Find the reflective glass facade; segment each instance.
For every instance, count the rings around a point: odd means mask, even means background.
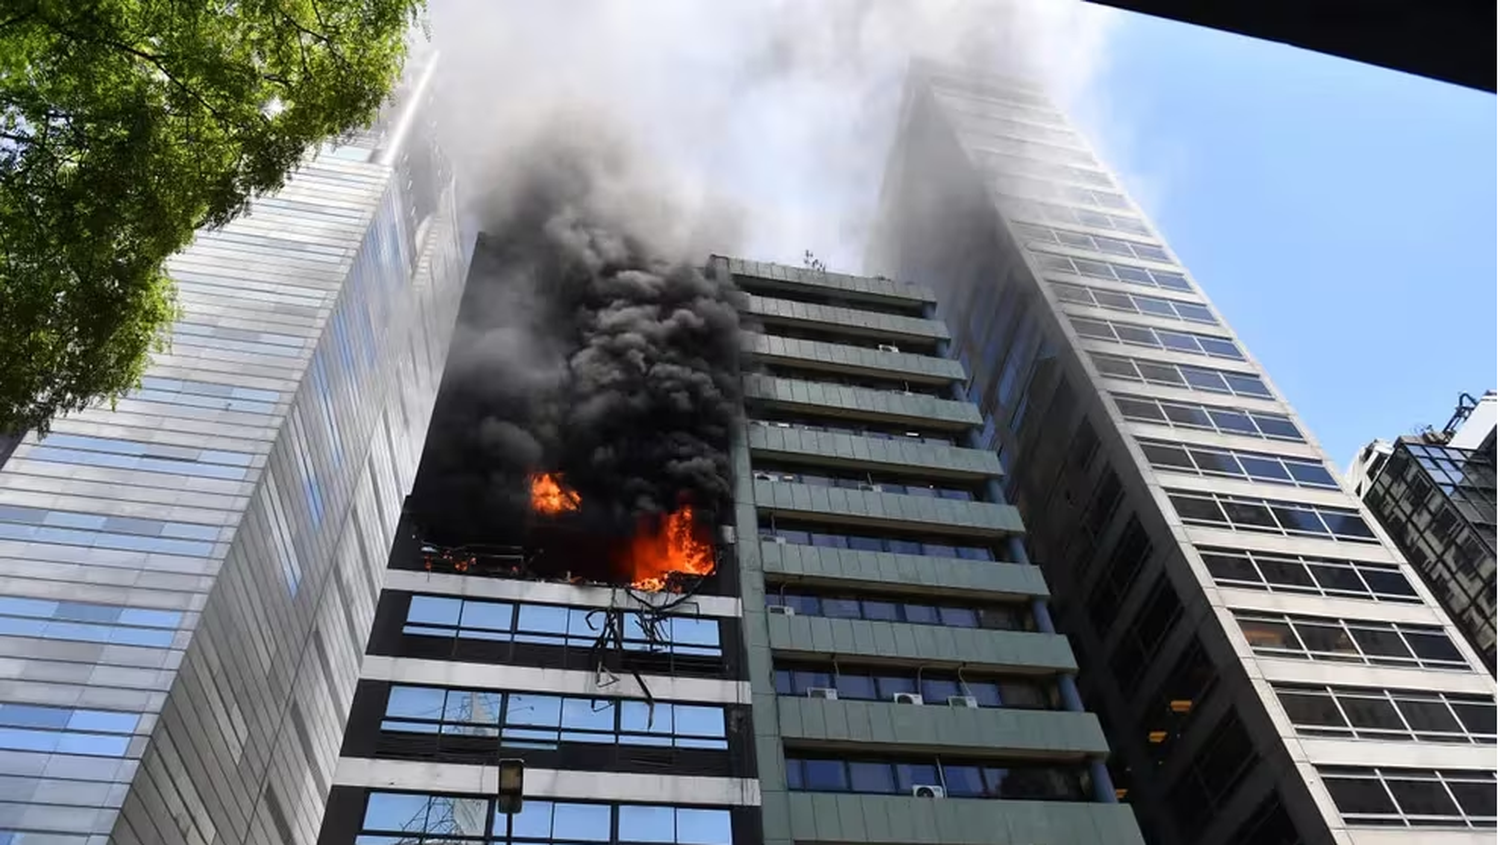
[[[1363,500],[1451,616],[1494,674],[1496,667],[1496,489],[1495,442],[1493,434],[1479,449],[1464,449],[1411,437],[1399,438],[1382,466],[1370,476]]]
[[[1110,772],[1121,798],[1134,808],[1148,843],[1310,845],[1412,842],[1479,843],[1495,823],[1473,784],[1493,778],[1494,750],[1480,712],[1463,728],[1449,705],[1493,698],[1493,677],[1376,519],[1337,480],[1329,460],[1194,278],[1044,91],[1029,83],[918,63],[909,81],[869,259],[874,270],[931,284],[954,332],[953,351],[972,374],[965,390],[986,418],[982,436],[1006,472],[1005,492],[1027,524],[1026,547],[1054,590],[1054,615],[1079,656],[1079,690],[1087,708],[1099,713],[1111,746]],[[1337,729],[1310,734],[1277,691],[1307,685],[1356,707],[1318,716]],[[1363,729],[1367,701],[1391,710],[1380,734]],[[1396,713],[1392,700],[1419,691],[1429,698],[1412,704],[1418,723]],[[1429,795],[1424,813],[1395,793],[1418,789]],[[1435,771],[1406,772],[1417,757]],[[1488,510],[1493,531],[1493,470]]]
[[[168,264],[184,310],[168,353],[155,357],[140,387],[112,409],[96,408],[61,419],[45,441],[28,434],[0,470],[0,649],[6,669],[0,687],[0,841],[73,845],[187,842],[285,843],[310,841],[317,828],[381,575],[383,557],[425,432],[464,276],[452,176],[435,139],[427,103],[434,57],[418,55],[388,122],[409,127],[401,137],[375,132],[369,144],[322,151],[297,171],[284,191],[255,201],[250,212],[218,231],[206,231]]]

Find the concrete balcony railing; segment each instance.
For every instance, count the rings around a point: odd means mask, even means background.
[[[1096,716],[1091,713],[1041,710],[950,707],[939,701],[918,705],[887,702],[828,700],[817,698],[781,696],[777,698],[780,732],[789,745],[814,749],[905,754],[952,754],[982,748],[988,753],[1001,753],[1025,758],[1074,760],[1108,754],[1108,746]]]
[[[889,302],[907,306],[935,302],[936,297],[931,289],[913,283],[896,281],[890,279],[825,272],[785,265],[728,258],[728,268],[733,277],[751,277],[749,283],[761,288],[804,289],[844,296],[852,300],[868,300],[874,302]]]
[[[1032,565],[853,550],[763,541],[759,543],[760,563],[769,580],[790,584],[804,584],[837,588],[887,590],[901,593],[995,601],[1048,596],[1049,592],[1040,568]]]
[[[958,360],[905,352],[896,352],[865,347],[778,336],[773,331],[769,334],[751,333],[745,335],[741,348],[750,356],[764,363],[786,365],[837,373],[900,379],[927,384],[962,382],[967,376]]]
[[[794,792],[784,794],[788,809],[786,831],[767,828],[766,840],[805,843],[875,843],[879,845],[1041,845],[1046,842],[1073,845],[1142,845],[1143,841],[1130,805],[1074,802],[966,799],[936,800],[903,796]]]
[[[766,297],[750,294],[745,297],[745,311],[769,325],[785,325],[845,332],[899,343],[903,338],[925,341],[944,340],[950,337],[947,327],[942,321],[835,306]]]
[[[821,431],[779,426],[773,423],[750,422],[746,430],[746,443],[753,458],[789,460],[818,466],[914,473],[933,478],[948,478],[972,480],[1003,475],[998,459],[993,452],[919,440],[915,438],[883,439],[829,431]]]
[[[767,614],[769,645],[775,653],[825,660],[831,655],[840,658],[862,658],[894,664],[935,668],[944,667],[999,671],[1074,672],[1077,667],[1066,636],[1033,632],[980,629],[796,615],[790,616]]]
[[[810,485],[793,482],[757,480],[753,484],[754,502],[758,509],[776,516],[815,520],[821,523],[949,533],[970,537],[1000,537],[1025,533],[1023,525],[1015,506],[979,501],[964,501]]]
[[[841,416],[849,419],[901,424],[952,430],[977,427],[984,423],[979,411],[972,403],[942,399],[922,394],[886,391],[754,374],[743,376],[743,387],[746,398],[788,411]]]

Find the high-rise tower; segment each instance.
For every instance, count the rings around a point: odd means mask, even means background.
[[[715,257],[704,272],[743,292],[745,420],[732,436],[733,501],[720,522],[717,571],[687,594],[642,593],[619,583],[578,583],[570,572],[536,570],[549,539],[443,549],[405,533],[392,553],[319,845],[362,843],[604,842],[757,845],[762,842],[1134,845],[1141,838],[1129,810],[1118,804],[1103,763],[1107,750],[1097,719],[1081,709],[1068,642],[1052,630],[1045,582],[1021,549],[1022,522],[1001,497],[995,454],[970,445],[981,416],[955,392],[965,374],[944,352],[949,331],[933,314],[932,292],[918,285]],[[498,763],[507,758],[525,760],[524,805],[516,816],[497,812]],[[496,525],[496,540],[514,538],[514,526]]]
[[[436,56],[417,54],[381,122],[346,145],[325,150],[295,173],[288,186],[221,230],[204,232],[169,264],[185,313],[172,330],[172,350],[153,361],[140,388],[117,404],[60,418],[44,441],[27,435],[0,472],[0,841],[57,845],[309,842],[317,831],[396,520],[423,441],[461,290],[465,264],[450,170],[434,141],[430,100]]]
[[[885,187],[872,269],[930,283],[953,326],[958,356],[972,374],[967,390],[984,412],[988,442],[1007,474],[1006,492],[1028,524],[1028,547],[1052,586],[1059,623],[1079,654],[1084,701],[1102,717],[1114,754],[1112,769],[1152,843],[1258,845],[1492,841],[1495,823],[1495,684],[1463,637],[1357,499],[1341,487],[1325,454],[1136,205],[1041,90],[1025,83],[919,64],[910,78]]]

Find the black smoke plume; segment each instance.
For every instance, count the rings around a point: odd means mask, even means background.
[[[536,471],[556,472],[583,497],[582,519],[596,532],[628,536],[641,521],[690,504],[701,521],[711,523],[730,494],[729,429],[739,414],[739,324],[732,283],[706,275],[707,253],[688,260],[668,256],[652,229],[669,215],[647,185],[621,186],[634,180],[628,161],[605,145],[560,143],[555,133],[545,143],[521,151],[510,182],[487,208],[412,503],[413,514],[429,539],[446,544],[511,541],[529,518],[527,475]]]

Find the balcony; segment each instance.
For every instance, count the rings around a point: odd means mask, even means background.
[[[913,798],[901,796],[788,792],[787,831],[776,831],[768,818],[767,840],[775,838],[802,843],[878,843],[882,845],[1041,845],[1046,842],[1073,845],[1142,845],[1143,841],[1129,805],[1070,802]]]
[[[759,510],[776,516],[815,520],[822,523],[924,531],[973,537],[1001,537],[1024,533],[1024,528],[1016,508],[1010,505],[978,501],[966,501],[809,485],[795,482],[757,480],[753,483],[754,501]]]
[[[908,339],[923,341],[944,340],[950,337],[946,325],[941,321],[862,310],[851,308],[765,297],[752,294],[746,297],[746,312],[760,318],[768,325],[800,326],[813,329],[842,331],[851,334],[897,342]]]
[[[743,352],[765,363],[797,366],[801,368],[856,375],[899,379],[927,384],[962,382],[967,376],[958,360],[908,353],[779,336],[772,334],[751,333],[746,335],[742,344]]]
[[[954,430],[978,427],[984,423],[979,411],[972,403],[942,399],[922,394],[913,394],[751,374],[743,377],[743,388],[747,399],[760,401],[773,407],[793,412],[842,417],[850,419]]]
[[[972,600],[1009,600],[1028,597],[1047,597],[1049,593],[1040,568],[1030,565],[831,548],[762,541],[760,547],[762,570],[778,582],[856,589],[882,589],[936,596],[960,597]]]
[[[753,458],[788,460],[811,465],[920,474],[928,477],[972,480],[1003,475],[998,460],[993,452],[924,441],[914,438],[878,438],[827,431],[821,431],[754,423],[747,426],[746,442]]]
[[[729,272],[735,277],[752,277],[754,286],[766,289],[780,288],[789,290],[806,289],[838,295],[854,300],[867,300],[873,303],[891,303],[906,306],[935,302],[935,295],[932,290],[916,284],[872,277],[823,272],[785,265],[727,258]]]
[[[1088,756],[1107,756],[1108,746],[1096,716],[1090,713],[1020,709],[947,707],[940,702],[917,705],[886,702],[828,700],[802,697],[780,696],[777,700],[780,730],[788,745],[803,749],[894,753],[961,754],[976,749],[1034,759],[1076,760]]]
[[[1077,668],[1066,636],[1029,632],[965,628],[822,617],[766,615],[770,648],[778,654],[816,659],[860,657],[895,665],[999,671],[1072,672]]]

